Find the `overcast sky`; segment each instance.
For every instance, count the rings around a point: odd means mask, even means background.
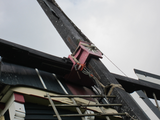
[[[70,19],[77,25],[86,36],[128,76],[133,78],[137,78],[133,71],[134,68],[160,75],[160,6],[160,0],[57,0],[57,2]],[[36,0],[0,0],[0,38],[16,43],[51,54],[57,56],[62,57],[66,57],[71,54],[69,50],[49,20]],[[118,74],[122,74],[104,57],[102,61],[110,71]]]

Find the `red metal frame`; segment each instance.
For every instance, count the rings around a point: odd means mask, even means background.
[[[102,58],[102,53],[95,47],[91,44],[83,41],[81,41],[78,46],[75,52],[76,53],[74,53],[68,57],[72,62],[73,64],[70,74],[66,75],[65,78],[68,81],[82,85],[89,86],[93,85],[94,84],[92,80],[87,76],[82,73],[81,72],[83,68],[87,63],[90,58],[93,57],[99,59],[97,58]],[[80,69],[75,70],[75,67],[77,64],[81,67],[77,67]],[[73,60],[76,59],[77,61]],[[78,63],[77,62],[78,60]]]
[[[97,49],[93,51],[89,50],[91,49],[89,48],[94,46],[90,43],[86,43],[88,42],[81,41],[78,46],[78,47],[75,52],[74,54],[74,58],[75,58],[82,64],[86,64],[87,60],[89,60],[90,57],[98,58],[102,58],[102,53]],[[73,62],[73,65],[72,70],[73,68],[76,63],[73,59],[71,55],[69,55],[69,59]],[[86,46],[91,46],[89,47]]]

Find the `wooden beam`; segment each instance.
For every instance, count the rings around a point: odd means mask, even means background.
[[[153,96],[153,92],[154,93],[158,95],[160,92],[160,85],[152,83],[147,81],[139,80],[123,76],[112,73],[112,74],[116,79],[123,87],[127,92],[131,93],[135,91],[141,90],[145,91],[147,95],[149,98],[153,98],[154,100]],[[160,100],[160,96],[157,96],[157,99]]]
[[[78,45],[79,41],[86,41],[92,43],[87,38],[73,23],[64,13],[54,0],[38,0],[39,3],[45,12],[56,29],[57,30],[64,41],[70,49],[72,53],[74,52]],[[115,107],[115,110],[116,108],[118,112],[126,112],[132,117],[135,119],[142,120],[147,120],[149,119],[140,108],[127,92],[119,88],[114,88],[111,94],[117,96],[116,98],[110,99],[109,100],[110,103],[117,103],[122,104],[122,107]],[[100,81],[102,84],[106,86],[112,84],[119,84],[119,83],[115,78],[103,64],[99,59],[91,58],[87,66],[92,72]],[[130,118],[126,116],[122,116],[124,120],[129,120]]]
[[[123,113],[104,113],[106,114],[102,113],[96,113],[94,114],[80,114],[82,115],[78,114],[63,114],[59,116],[64,117],[76,117],[89,116],[124,116],[127,114]],[[56,117],[56,115],[53,115],[53,117]]]
[[[104,98],[105,96],[106,95],[63,95],[51,96],[50,94],[50,97],[63,97],[74,98],[78,97],[76,98]],[[108,98],[112,98],[117,97],[113,95],[111,96],[106,96]],[[46,97],[48,96],[43,96]]]
[[[103,107],[109,107],[118,106],[122,106],[122,104],[88,104],[90,105],[84,104],[76,104],[78,105],[74,104],[73,105],[63,104],[55,104],[56,107],[80,107],[84,108],[89,107],[100,107],[98,106]]]

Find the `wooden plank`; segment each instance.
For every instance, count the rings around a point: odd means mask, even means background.
[[[55,113],[57,118],[59,119],[57,120],[62,120],[59,114],[59,112],[58,112],[56,107],[54,103],[50,97],[48,93],[46,93],[50,103]]]
[[[105,97],[105,95],[60,95],[56,96],[49,96],[52,97],[63,97],[74,98],[78,97],[79,98],[101,98]],[[106,96],[108,98],[113,98],[117,96],[114,95],[109,95],[111,96]],[[45,97],[46,97],[46,96],[45,95]]]
[[[79,41],[84,41],[91,42],[87,38],[72,22],[64,13],[59,7],[55,1],[53,0],[38,0],[39,3],[51,21],[52,23],[63,39],[64,41],[70,49],[72,53],[74,52],[78,45]],[[120,103],[124,106],[120,107],[116,107],[114,108],[118,110],[118,112],[126,112],[132,117],[135,119],[142,120],[147,120],[149,119],[140,108],[127,92],[119,88],[114,88],[112,94],[112,95],[116,95],[117,97],[113,99],[112,98],[110,99],[109,100],[110,103]],[[99,59],[97,59],[91,58],[87,66],[92,72],[100,81],[103,85],[115,84],[119,84],[119,83],[115,78],[103,64]],[[124,120],[128,120],[131,119],[127,116],[123,116],[123,118]],[[54,14],[53,12],[54,10]]]
[[[99,107],[101,110],[104,115],[106,113],[103,108],[104,107],[100,106]],[[94,99],[97,105],[100,104],[98,100],[95,98]],[[110,120],[111,119],[107,116],[106,115],[106,120]],[[108,105],[110,104],[106,104],[104,105]]]
[[[85,116],[124,116],[127,114],[123,113],[104,113],[106,114],[102,113],[101,114],[99,113],[95,114],[97,113],[93,114],[63,114],[59,116],[64,117],[75,117],[82,116],[80,117]],[[54,117],[56,116],[54,115],[53,115]]]
[[[83,108],[88,107],[100,107],[98,106],[103,107],[109,107],[118,106],[122,106],[122,104],[88,104],[90,105],[84,104],[75,104],[71,105],[65,104],[57,104],[54,106],[59,107],[83,107],[81,108],[85,107]]]

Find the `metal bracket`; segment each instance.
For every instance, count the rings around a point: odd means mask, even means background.
[[[70,57],[69,58],[73,63],[72,69],[73,69],[76,63],[79,62],[81,64],[86,64],[88,60],[92,57],[97,58],[102,58],[102,54],[98,48],[94,45],[93,44],[82,41],[81,40],[77,48],[73,54],[68,56]]]
[[[69,74],[65,76],[66,80],[79,84],[88,86],[93,85],[93,81],[86,75],[85,75],[81,72],[89,60],[89,59],[95,57],[93,58],[99,59],[97,58],[102,58],[102,54],[98,48],[97,50],[97,47],[90,43],[84,42],[85,41],[80,41],[80,42],[77,48],[73,54],[68,57],[72,62],[73,64],[70,74]]]

